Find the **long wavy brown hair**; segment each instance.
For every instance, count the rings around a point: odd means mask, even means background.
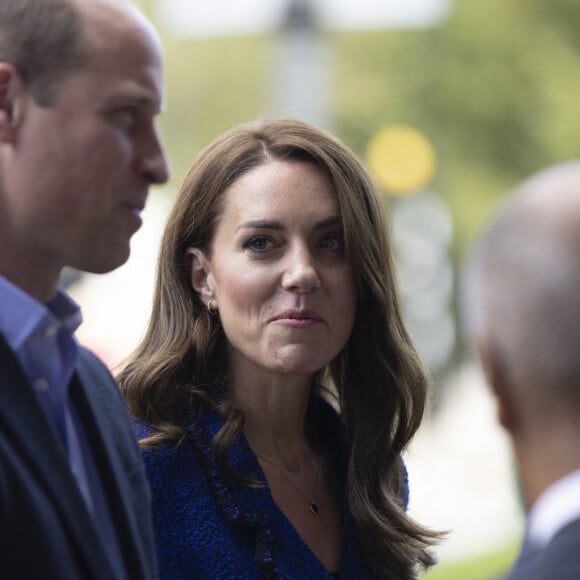
[[[417,564],[428,565],[431,560],[427,550],[440,536],[408,518],[401,503],[401,455],[422,421],[430,381],[404,325],[382,198],[355,154],[335,137],[307,124],[292,120],[267,120],[235,127],[208,146],[195,161],[181,187],[166,226],[160,249],[153,307],[147,333],[118,378],[134,416],[152,426],[154,434],[142,442],[146,446],[171,443],[183,437],[183,429],[203,408],[214,408],[225,417],[225,425],[213,447],[223,464],[226,450],[242,427],[243,418],[230,401],[225,354],[225,339],[218,316],[210,316],[191,285],[187,248],[193,246],[209,252],[216,221],[222,210],[224,192],[238,178],[251,169],[272,159],[314,163],[328,174],[336,193],[344,231],[346,251],[357,286],[358,300],[354,330],[345,348],[314,380],[318,387],[323,381],[334,390],[347,429],[348,447],[345,488],[348,510],[355,523],[367,559],[378,577],[404,579],[416,577]]]

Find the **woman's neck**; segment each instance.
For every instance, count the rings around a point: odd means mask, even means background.
[[[283,377],[282,379],[271,378],[267,383],[263,381],[239,381],[234,388],[234,398],[236,406],[244,415],[244,424],[243,431],[250,446],[257,455],[271,460],[291,470],[305,461],[311,461],[311,451],[306,441],[305,423],[310,395],[311,383],[310,378]]]

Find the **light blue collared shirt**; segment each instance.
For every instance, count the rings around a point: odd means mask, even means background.
[[[118,577],[127,578],[116,534],[112,522],[110,511],[105,498],[97,468],[92,457],[89,444],[69,395],[69,388],[80,350],[73,334],[82,322],[81,308],[61,289],[47,305],[42,304],[0,275],[0,331],[15,355],[35,393],[68,458],[71,469],[88,509],[93,516]]]

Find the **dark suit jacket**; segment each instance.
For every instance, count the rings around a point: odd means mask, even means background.
[[[559,531],[545,548],[538,550],[523,551],[510,575],[508,580],[580,580],[580,520],[576,520]]]
[[[68,460],[14,355],[0,334],[0,578],[14,580],[116,580],[95,527],[69,467]],[[157,577],[155,551],[151,519],[150,492],[144,473],[141,456],[122,397],[108,371],[91,353],[83,349],[71,387],[71,395],[86,428],[118,535],[130,580],[149,580]]]

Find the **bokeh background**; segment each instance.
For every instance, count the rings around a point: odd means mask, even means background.
[[[335,132],[361,156],[381,185],[389,212],[407,319],[415,339],[436,380],[433,405],[406,458],[411,476],[411,511],[421,522],[450,533],[437,552],[440,564],[425,576],[429,580],[501,578],[511,563],[521,537],[522,513],[509,445],[495,422],[494,407],[458,325],[458,299],[462,267],[472,244],[495,208],[524,177],[553,163],[578,157],[580,138],[580,2],[573,0],[308,0],[142,0],[138,3],[153,21],[162,36],[166,58],[167,104],[159,124],[172,166],[171,182],[152,192],[145,214],[145,225],[134,238],[132,256],[126,265],[107,276],[72,276],[71,294],[80,302],[86,320],[78,336],[115,369],[134,347],[145,329],[150,305],[159,236],[177,188],[199,150],[233,125],[260,117],[295,116]]]

